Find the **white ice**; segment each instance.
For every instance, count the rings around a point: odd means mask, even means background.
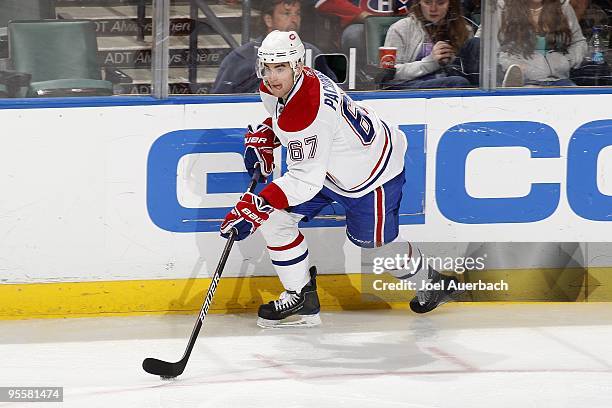
[[[323,326],[313,329],[261,329],[255,326],[255,315],[209,315],[184,374],[174,381],[163,381],[144,372],[140,365],[145,356],[175,361],[182,357],[196,315],[12,321],[0,321],[0,386],[64,386],[64,403],[29,404],[38,407],[162,407],[175,408],[216,407],[267,408],[450,407],[454,408],[541,407],[612,407],[612,305],[605,303],[529,304],[452,304],[426,315],[416,315],[408,311],[335,312],[322,314]],[[0,407],[17,408],[28,403],[0,403]]]

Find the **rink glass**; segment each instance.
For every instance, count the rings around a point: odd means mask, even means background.
[[[9,54],[8,21],[45,19],[88,20],[95,24],[96,46],[94,63],[100,80],[111,80],[110,95],[152,94],[157,98],[165,98],[169,95],[210,94],[224,59],[235,49],[266,34],[266,30],[261,11],[261,2],[246,0],[197,0],[190,2],[183,0],[114,0],[102,7],[84,0],[57,0],[49,5],[40,5],[48,2],[29,2],[10,0],[0,5],[0,71],[14,70],[13,56]],[[341,87],[347,90],[361,90],[378,91],[385,88],[375,67],[365,64],[365,47],[370,46],[364,33],[360,48],[356,49],[355,58],[351,59],[349,50],[342,48],[340,40],[345,29],[338,16],[323,14],[304,2],[299,13],[289,12],[286,19],[299,22],[299,32],[303,41],[313,45],[324,54],[343,54],[348,57],[349,70],[345,64],[331,64],[330,68],[342,79]],[[497,88],[504,76],[497,66],[496,32],[492,23],[496,2],[488,0],[480,10],[474,10],[466,15],[466,22],[481,38],[481,76],[472,77],[472,83],[479,82],[479,87],[488,90]],[[609,69],[590,70],[586,69],[575,74],[580,85],[608,86],[611,81]],[[15,84],[0,74],[0,98],[28,96],[27,86],[21,86],[15,91]],[[611,32],[603,17],[594,22],[600,25],[607,63],[612,62],[608,46]],[[73,59],[65,58],[58,70],[70,72],[75,63]],[[249,67],[231,66],[231,70],[247,72],[254,69],[251,61],[245,60]],[[586,23],[581,27],[585,37],[589,41],[592,30]],[[354,64],[355,77],[346,74]],[[306,62],[313,63],[315,55],[309,55]],[[41,64],[50,63],[52,58],[48,57]],[[66,96],[51,93],[42,96]],[[377,45],[384,46],[384,36]],[[459,71],[467,64],[458,64]],[[31,82],[40,80],[35,75]],[[87,95],[83,93],[71,96]]]

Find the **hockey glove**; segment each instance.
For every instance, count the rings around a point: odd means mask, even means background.
[[[239,241],[244,239],[253,234],[260,225],[269,218],[269,214],[275,209],[266,203],[262,198],[252,193],[246,192],[241,198],[234,208],[227,214],[220,227],[221,236],[228,239],[233,228],[236,232],[236,240]]]
[[[249,124],[247,133],[245,135],[245,150],[244,159],[245,167],[252,178],[256,163],[260,163],[261,173],[262,175],[259,181],[263,182],[272,172],[274,168],[273,148],[280,146],[280,142],[276,138],[272,129],[272,118],[268,118],[254,130]]]

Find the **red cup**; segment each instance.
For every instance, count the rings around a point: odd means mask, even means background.
[[[379,68],[394,68],[396,59],[397,51],[397,47],[379,47]]]

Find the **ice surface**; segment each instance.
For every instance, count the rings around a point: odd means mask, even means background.
[[[43,407],[207,407],[282,408],[437,407],[556,407],[612,407],[612,304],[602,303],[533,304],[452,304],[426,315],[416,315],[408,311],[335,312],[322,314],[323,327],[311,329],[261,329],[255,326],[255,315],[209,315],[184,374],[174,381],[163,381],[144,372],[140,365],[145,356],[175,361],[181,358],[196,315],[13,321],[0,321],[0,386],[65,386],[64,403],[46,403]],[[23,407],[25,403],[0,403],[0,407]]]

